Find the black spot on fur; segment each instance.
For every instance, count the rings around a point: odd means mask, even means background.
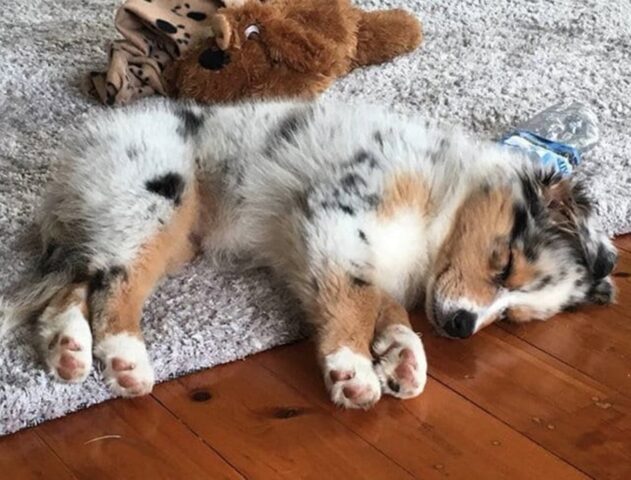
[[[161,19],[157,19],[159,20],[156,20],[156,24],[157,28],[165,32],[165,33],[172,34],[177,32],[177,28],[174,25],[167,21]]]
[[[313,216],[313,210],[312,210],[308,200],[308,196],[307,192],[299,192],[296,196],[296,203],[307,219],[311,219]]]
[[[181,122],[176,131],[185,139],[196,136],[203,125],[204,121],[204,117],[200,114],[194,112],[186,108],[179,108],[175,112]]]
[[[593,208],[591,199],[587,193],[587,189],[583,182],[575,181],[572,186],[572,196],[576,209],[581,213],[586,216],[587,216],[593,213]]]
[[[370,286],[370,283],[360,278],[355,276],[351,276],[351,279],[354,285],[358,287],[365,287]]]
[[[343,212],[349,215],[355,215],[355,210],[351,207],[347,205],[340,203],[339,202],[338,207],[342,212]]]
[[[121,281],[126,281],[128,277],[126,269],[121,266],[114,266],[109,269],[100,269],[92,275],[89,281],[88,286],[90,294],[103,291],[109,289],[114,282]]]
[[[280,121],[276,129],[271,134],[266,151],[269,155],[273,150],[284,143],[290,143],[294,140],[297,133],[306,127],[313,117],[313,109],[309,107],[298,110],[295,110],[291,112]]]
[[[125,152],[127,157],[131,160],[136,159],[139,154],[139,149],[136,145],[131,145],[126,148]]]
[[[436,150],[431,151],[429,155],[430,161],[434,164],[442,163],[445,159],[446,153],[449,148],[450,144],[449,140],[446,138],[442,138],[439,142],[438,146],[437,146]]]
[[[617,260],[617,256],[614,252],[610,251],[602,245],[600,245],[592,269],[593,276],[597,279],[601,279],[605,277],[610,274],[614,267]]]
[[[364,231],[360,229],[359,231],[358,229],[358,234],[361,241],[368,245],[369,245],[369,242],[366,235]]]
[[[178,206],[181,202],[181,197],[185,187],[185,182],[181,175],[177,173],[171,172],[147,181],[145,185],[147,190],[151,192],[171,200]]]
[[[355,173],[349,173],[343,177],[341,181],[342,187],[345,191],[350,192],[356,192],[360,186],[365,186],[366,184],[365,180],[359,175]]]
[[[373,208],[378,206],[380,202],[380,198],[378,194],[370,194],[363,197],[362,198],[367,205],[368,207]]]
[[[547,275],[537,282],[535,287],[534,290],[541,290],[545,288],[550,285],[553,280],[553,279],[552,275]]]
[[[542,209],[541,202],[537,193],[538,188],[535,182],[535,179],[529,176],[525,175],[521,177],[522,190],[524,197],[526,208],[534,218],[538,215]]]
[[[585,285],[585,281],[582,279],[577,279],[574,284],[576,288],[580,288],[584,286]]]
[[[513,241],[523,236],[523,235],[527,228],[528,224],[528,214],[525,208],[521,205],[516,205],[514,208],[514,222],[511,234],[511,240]]]
[[[353,156],[350,163],[353,165],[360,165],[367,164],[372,168],[376,168],[380,165],[374,154],[362,149]]]
[[[383,148],[384,144],[384,140],[382,132],[378,131],[376,131],[373,135],[373,139],[376,141],[380,148]]]

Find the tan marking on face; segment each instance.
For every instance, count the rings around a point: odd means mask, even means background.
[[[127,276],[113,286],[107,305],[107,322],[95,333],[95,337],[124,332],[140,336],[140,321],[144,303],[162,277],[194,258],[198,250],[191,240],[191,234],[198,231],[200,219],[200,202],[197,188],[190,188],[183,196],[181,205],[177,208],[169,222],[150,240],[144,244],[132,265],[126,267]]]
[[[508,241],[514,221],[511,191],[506,188],[487,191],[480,190],[467,198],[457,213],[452,230],[445,241],[437,258],[436,271],[438,276],[435,293],[444,299],[453,299],[466,298],[481,305],[489,305],[498,289],[493,280],[503,267],[503,263],[508,257]]]
[[[378,214],[380,218],[387,219],[393,217],[395,213],[403,208],[409,208],[423,215],[430,209],[430,194],[425,182],[419,174],[407,172],[396,175],[386,186],[381,204],[379,205]]]
[[[506,287],[512,290],[522,287],[533,282],[537,277],[539,273],[538,269],[533,264],[529,263],[522,251],[514,249],[513,254],[512,270],[510,276],[506,279],[505,284]]]

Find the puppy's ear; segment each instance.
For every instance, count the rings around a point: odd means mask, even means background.
[[[617,252],[607,237],[600,229],[592,203],[588,195],[584,184],[580,181],[561,177],[554,175],[548,175],[540,179],[543,204],[547,211],[549,216],[555,224],[573,236],[581,245],[583,254],[592,277],[597,280],[605,279],[612,271],[617,261]],[[594,287],[594,303],[609,303],[613,295],[609,281],[598,284],[598,288]]]
[[[523,191],[527,206],[532,216],[536,217],[545,210],[556,223],[565,223],[569,221],[574,224],[578,223],[591,213],[591,203],[582,184],[572,179],[565,178],[555,172],[547,171],[538,171],[532,176],[528,175],[522,178]]]
[[[320,73],[327,76],[332,74],[336,61],[336,53],[334,44],[316,32],[309,30],[299,23],[291,19],[271,19],[262,26],[261,39],[267,46],[273,61],[285,64],[290,68],[302,73]]]

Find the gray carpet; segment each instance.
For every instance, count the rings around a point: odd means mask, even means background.
[[[555,0],[503,0],[499,1],[457,0],[365,0],[357,2],[367,7],[407,6],[417,12],[425,24],[426,44],[416,53],[387,65],[361,70],[338,82],[326,96],[390,104],[401,110],[416,110],[452,123],[460,123],[483,135],[498,136],[516,122],[557,101],[568,98],[582,99],[592,105],[601,119],[602,143],[588,156],[577,174],[586,178],[607,230],[613,233],[631,232],[631,142],[627,134],[631,94],[631,3],[627,0]],[[80,82],[84,73],[104,66],[107,42],[113,36],[112,17],[116,2],[109,0],[72,1],[18,0],[4,3],[0,23],[0,292],[10,285],[32,259],[22,245],[53,160],[68,125],[81,123],[85,116],[101,108],[81,93]],[[300,334],[300,324],[281,287],[274,287],[264,271],[249,275],[221,274],[200,262],[166,283],[152,299],[145,313],[145,329],[159,380],[225,362],[296,339]],[[0,339],[0,435],[103,401],[110,396],[95,371],[80,387],[56,384],[43,373],[31,342],[32,330],[27,325]]]

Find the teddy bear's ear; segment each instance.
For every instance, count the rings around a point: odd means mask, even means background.
[[[215,40],[219,48],[223,50],[227,50],[229,48],[232,37],[232,28],[228,20],[225,15],[221,14],[216,14],[213,18],[211,22],[211,27],[215,36]]]
[[[320,73],[326,75],[331,75],[336,62],[335,45],[316,32],[308,30],[302,25],[294,20],[288,19],[273,19],[263,24],[261,32],[261,39],[267,46],[273,60],[282,63],[295,70],[304,73]]]

